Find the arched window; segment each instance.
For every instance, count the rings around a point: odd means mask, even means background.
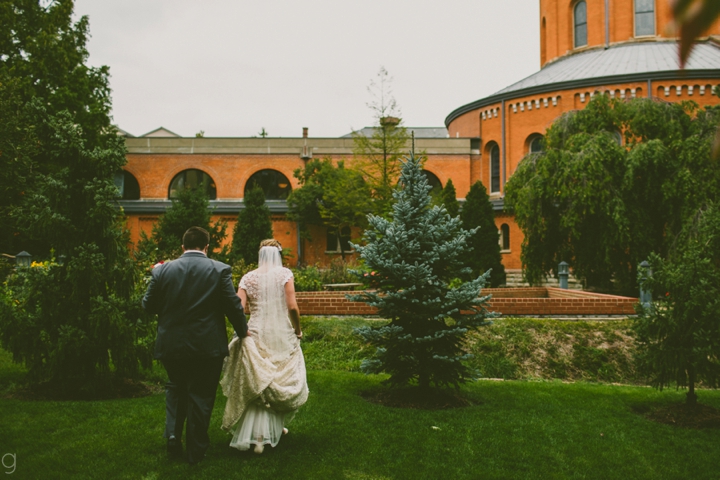
[[[215,183],[211,177],[203,171],[196,169],[189,169],[181,172],[176,175],[171,182],[169,189],[169,198],[176,198],[178,193],[183,190],[187,189],[202,188],[205,192],[210,200],[215,200],[217,197],[216,187]]]
[[[432,188],[430,192],[431,195],[439,193],[443,189],[443,185],[437,176],[431,172],[427,170],[422,170],[427,179],[428,183]]]
[[[286,200],[291,190],[290,182],[286,176],[276,170],[264,169],[253,174],[248,180],[245,186],[244,196],[247,192],[257,184],[264,192],[266,200]]]
[[[502,224],[500,231],[500,245],[502,250],[505,251],[510,250],[510,232],[508,224]]]
[[[635,36],[640,36],[655,35],[655,0],[634,0],[635,16]]]
[[[327,245],[326,252],[345,252],[347,253],[352,252],[352,248],[350,244],[351,235],[351,231],[350,227],[346,226],[339,230],[328,228],[326,237]]]
[[[140,191],[139,184],[135,177],[129,172],[124,170],[115,175],[114,180],[115,185],[118,189],[119,193],[118,195],[121,200],[140,200]]]
[[[579,1],[574,8],[574,47],[577,48],[587,45],[587,9],[585,1]]]
[[[529,137],[528,142],[528,153],[539,153],[544,151],[544,145],[543,141],[544,139],[542,135],[538,134],[534,134]]]
[[[493,143],[490,147],[490,189],[490,193],[495,193],[500,191],[500,153],[499,148],[497,144]]]

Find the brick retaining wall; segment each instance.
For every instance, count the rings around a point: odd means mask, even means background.
[[[602,315],[623,316],[636,314],[633,306],[638,302],[637,298],[617,296],[547,287],[538,288],[484,289],[480,293],[493,296],[489,303],[489,310],[501,313],[503,316],[524,315],[535,315],[539,316],[556,315],[566,316],[589,315],[595,316]],[[361,302],[352,302],[346,299],[345,295],[359,292],[324,291],[320,292],[298,292],[296,296],[301,314],[306,315],[377,315],[377,310]]]

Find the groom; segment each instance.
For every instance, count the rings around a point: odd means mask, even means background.
[[[247,324],[241,303],[233,287],[230,266],[207,258],[209,233],[200,227],[190,227],[183,236],[183,255],[175,260],[156,267],[143,300],[143,307],[149,313],[158,315],[158,327],[154,358],[161,360],[169,378],[166,388],[166,413],[165,436],[170,456],[182,456],[181,438],[184,424],[186,423],[187,458],[191,465],[202,460],[209,445],[208,429],[224,358],[228,353],[225,315],[241,339],[247,335]]]

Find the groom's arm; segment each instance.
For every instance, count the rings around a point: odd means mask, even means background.
[[[151,273],[151,279],[145,294],[142,301],[142,305],[145,311],[151,314],[155,314],[159,313],[158,302],[159,293],[158,290],[156,276],[156,268]]]
[[[220,282],[221,296],[224,306],[225,314],[239,337],[244,338],[248,332],[247,323],[242,304],[234,289],[232,281],[231,270],[230,266],[226,266],[222,269]]]

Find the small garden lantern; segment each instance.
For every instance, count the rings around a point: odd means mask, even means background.
[[[563,261],[558,264],[558,272],[560,288],[564,289],[568,289],[569,265],[569,264]]]
[[[22,251],[16,255],[15,260],[16,258],[16,267],[21,268],[30,268],[32,260],[32,256],[26,251]]]
[[[645,280],[651,278],[653,273],[650,265],[648,261],[644,261],[639,264],[638,270],[641,274],[640,287],[639,300],[642,306],[647,309],[652,309],[652,291],[648,288],[646,288],[643,284]]]

